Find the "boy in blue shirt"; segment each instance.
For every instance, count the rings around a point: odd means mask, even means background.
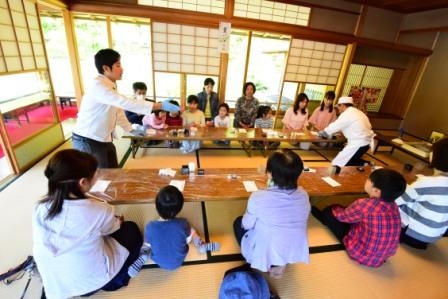
[[[160,189],[156,197],[156,208],[159,215],[160,219],[148,222],[145,228],[144,243],[141,252],[140,257],[129,269],[128,274],[132,277],[136,276],[148,257],[149,257],[163,269],[170,270],[174,270],[181,266],[188,252],[189,248],[188,244],[192,242],[201,253],[208,251],[215,251],[219,250],[220,244],[215,242],[206,243],[201,239],[185,218],[176,218],[177,214],[182,210],[184,199],[183,194],[174,186],[169,185]]]

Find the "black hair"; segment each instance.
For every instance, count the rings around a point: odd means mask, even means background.
[[[94,57],[95,63],[95,65],[97,69],[100,74],[104,74],[103,66],[108,66],[110,69],[114,63],[118,62],[120,58],[120,54],[116,51],[112,49],[102,49],[97,52]]]
[[[174,105],[179,106],[179,103],[175,100],[169,100],[169,104],[170,103]]]
[[[160,109],[156,109],[158,110],[154,110],[153,109],[152,114],[153,112],[156,117],[160,117],[160,113],[162,112],[166,112],[167,111]]]
[[[271,112],[272,110],[273,109],[269,106],[264,105],[260,105],[257,111],[257,117],[255,118],[261,118],[268,114],[270,110]]]
[[[303,163],[301,159],[296,153],[291,150],[287,149],[282,150],[273,152],[268,159],[266,169],[266,171],[270,173],[273,181],[276,186],[281,189],[296,189],[298,185],[297,186],[297,181],[304,168]]]
[[[223,107],[227,110],[227,114],[228,114],[230,109],[228,104],[226,103],[223,103],[219,104],[218,108],[218,112],[222,106]]]
[[[133,84],[133,88],[134,92],[138,90],[143,90],[147,91],[147,85],[143,82],[136,82],[134,83]]]
[[[211,78],[206,78],[204,81],[204,86],[206,86],[210,84],[213,86],[215,85],[215,81]]]
[[[432,144],[432,160],[430,164],[430,166],[436,169],[444,172],[448,172],[448,138],[444,138]]]
[[[156,205],[156,209],[160,217],[164,219],[171,219],[175,218],[178,213],[182,210],[184,202],[184,198],[182,193],[180,192],[178,188],[174,186],[169,185],[160,189],[156,196],[156,200],[155,205]]]
[[[75,199],[82,199],[86,197],[79,184],[79,180],[83,178],[90,180],[93,178],[98,167],[98,161],[90,154],[73,149],[66,149],[58,152],[50,159],[45,169],[44,173],[48,180],[48,194],[38,203],[41,204],[48,203],[49,205],[48,212],[45,219],[51,219],[58,215],[62,210],[64,199],[74,198]]]
[[[254,84],[255,83],[250,82],[246,82],[243,87],[243,95],[246,95],[246,91],[248,86],[252,86],[253,88],[254,93],[256,92],[256,88]]]
[[[320,107],[320,111],[324,111],[325,107],[325,99],[331,99],[333,102],[336,96],[334,91],[327,91],[325,95],[324,100],[321,102]],[[329,108],[329,113],[332,113],[333,109],[333,103]]]
[[[294,115],[295,113],[297,116],[297,111],[299,110],[299,103],[305,100],[308,102],[309,102],[309,100],[308,96],[304,93],[299,93],[297,96],[293,106]],[[300,109],[301,110],[301,114],[305,115],[306,113],[306,108],[302,108],[304,109]]]
[[[194,103],[198,104],[199,102],[199,100],[197,96],[195,95],[189,95],[187,99],[187,103],[189,104]]]
[[[389,202],[393,202],[397,198],[401,196],[405,192],[406,186],[406,181],[402,175],[398,172],[394,170],[385,168],[381,168],[374,171],[370,174],[369,178],[371,181],[373,186],[381,191],[381,197],[384,201]]]

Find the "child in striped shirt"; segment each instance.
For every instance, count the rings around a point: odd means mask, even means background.
[[[262,106],[264,105],[258,107],[257,118],[255,119],[255,123],[254,127],[256,128],[267,129],[273,129],[274,125],[273,113],[272,109],[268,106]],[[280,144],[280,142],[272,142],[254,141],[253,145],[255,146],[262,147],[267,147],[270,149],[277,149]]]

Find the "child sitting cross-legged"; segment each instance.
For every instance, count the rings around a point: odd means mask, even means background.
[[[168,127],[168,128],[172,129],[172,127],[180,127],[183,125],[183,121],[179,111],[175,111],[167,113],[165,122]],[[172,140],[168,140],[166,145],[170,148],[179,148],[180,146],[180,142],[178,141]],[[179,106],[178,102],[174,100],[171,100],[168,102],[174,105]]]
[[[230,109],[227,103],[221,103],[218,107],[218,114],[214,119],[214,127],[229,128],[230,124],[229,111]],[[217,140],[213,143],[218,144],[228,145],[230,144],[230,140]]]
[[[220,249],[220,244],[216,242],[206,243],[201,239],[190,225],[186,219],[176,217],[178,213],[182,210],[184,199],[183,194],[174,186],[169,185],[160,189],[156,197],[156,209],[161,219],[148,222],[145,228],[144,242],[139,259],[130,267],[128,273],[130,277],[136,276],[145,262],[149,257],[163,269],[170,270],[174,270],[181,266],[189,250],[188,244],[192,242],[199,252],[204,253],[207,251],[216,251]]]
[[[142,123],[147,127],[155,129],[165,129],[169,126],[165,123],[166,119],[166,111],[162,110],[154,110],[153,113],[144,116]]]
[[[183,126],[188,128],[191,132],[192,127],[198,128],[196,127],[201,127],[205,126],[205,117],[203,112],[198,109],[198,103],[199,101],[197,95],[190,95],[187,100],[188,106],[188,110],[183,112],[182,116],[183,122]],[[184,153],[188,153],[193,152],[201,147],[201,142],[198,140],[182,140],[180,150]]]
[[[380,267],[387,259],[395,254],[399,245],[401,226],[400,216],[398,207],[394,200],[404,193],[406,186],[406,181],[400,173],[390,169],[379,169],[372,172],[365,183],[365,190],[369,197],[358,199],[346,208],[339,205],[332,205],[321,211],[312,206],[312,215],[329,228],[334,234],[345,246],[349,257],[361,264],[372,267]]]
[[[257,113],[257,117],[255,121],[254,127],[256,128],[267,129],[273,129],[274,127],[273,111],[272,111],[271,107],[261,105],[263,106],[259,106]],[[254,141],[253,145],[259,147],[267,147],[270,149],[277,149],[280,144],[280,142],[272,142]]]

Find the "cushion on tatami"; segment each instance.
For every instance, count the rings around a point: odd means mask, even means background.
[[[195,152],[184,154],[178,149],[152,147],[150,148],[142,148],[138,150],[135,158],[129,156],[122,168],[151,168],[153,169],[170,167],[173,168],[179,168],[189,162],[196,162]],[[199,153],[201,168],[236,168],[257,167],[261,165],[266,165],[267,157],[264,157],[259,151],[254,150],[250,158],[243,149],[201,149]],[[307,165],[308,160],[310,163],[319,162],[323,163],[328,162],[325,158],[318,154],[314,151],[294,150]]]
[[[143,148],[138,151],[135,158],[130,155],[122,168],[142,169],[146,168],[151,169],[167,168],[168,167],[176,169],[180,169],[182,165],[186,165],[190,162],[196,162],[196,157],[194,152],[192,153],[184,154],[179,151],[179,149],[161,148]]]

